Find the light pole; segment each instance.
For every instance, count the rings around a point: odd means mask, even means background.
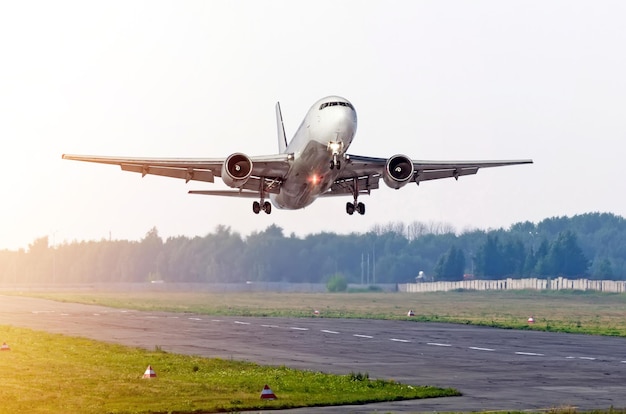
[[[373,248],[373,283],[375,286],[376,282],[376,250],[375,243],[374,241]]]

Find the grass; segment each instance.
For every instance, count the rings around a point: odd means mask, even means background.
[[[0,325],[0,341],[6,341],[12,350],[0,352],[0,413],[59,413],[63,412],[98,413],[189,413],[235,411],[351,404],[460,395],[455,389],[407,385],[385,380],[372,380],[365,374],[334,375],[317,372],[296,370],[285,367],[269,367],[252,363],[202,358],[165,353],[157,349],[150,351]],[[260,400],[260,393],[266,383],[278,397],[275,401]],[[148,364],[157,372],[157,378],[141,379]]]
[[[37,296],[50,299],[151,311],[159,310],[216,315],[292,317],[312,317],[314,310],[318,310],[321,317],[345,318],[365,318],[395,320],[405,319],[419,321],[469,324],[511,329],[526,329],[613,336],[626,336],[626,295],[591,292],[567,291],[481,291],[459,291],[435,293],[396,293],[366,292],[325,294],[313,293],[217,293],[195,292],[132,292],[28,293],[29,296]],[[415,317],[405,316],[410,308],[415,311]],[[536,322],[531,325],[527,321],[531,315]]]

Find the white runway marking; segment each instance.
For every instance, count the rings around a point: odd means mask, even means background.
[[[200,321],[203,319],[194,317],[190,317],[187,319],[195,321]]]
[[[93,316],[100,316],[100,314],[98,313],[94,313]]]
[[[310,330],[308,328],[294,327],[290,327],[290,329],[295,330],[306,331]]]
[[[249,322],[235,321],[234,322],[235,324],[246,325],[250,325],[250,323]]]
[[[32,311],[33,314],[48,313],[54,313],[54,311],[46,310],[42,311]]]
[[[261,325],[262,327],[271,328],[277,328],[280,326],[274,325]]]
[[[579,357],[579,359],[584,360],[596,360],[596,358],[594,357]]]
[[[395,342],[408,343],[410,342],[410,340],[400,339],[395,338],[391,338],[390,340]]]
[[[211,322],[222,322],[222,320],[212,319]]]
[[[436,346],[445,347],[449,347],[453,346],[451,344],[437,343],[427,343],[427,345]]]
[[[321,332],[332,334],[339,334],[339,332],[327,330],[321,330]]]
[[[59,315],[64,316],[69,316],[69,314],[67,313],[62,313]]]
[[[488,348],[474,347],[469,347],[469,349],[481,351],[487,351],[491,352],[496,350],[494,349]]]
[[[540,353],[522,352],[516,352],[514,353],[518,355],[531,356],[543,356],[545,355]]]
[[[371,339],[373,338],[373,336],[357,334],[352,335],[355,337]]]

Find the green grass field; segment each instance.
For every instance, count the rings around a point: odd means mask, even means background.
[[[0,325],[0,341],[6,342],[12,350],[0,352],[0,413],[188,413],[275,409],[308,406],[337,405],[459,395],[457,390],[396,383],[392,381],[367,379],[367,373],[355,373],[348,375],[334,375],[308,371],[300,371],[284,367],[269,367],[251,363],[185,356],[107,344],[90,340],[50,334]],[[278,398],[273,401],[260,400],[260,394],[265,384],[269,385]],[[151,379],[141,379],[148,365],[154,368],[158,377]]]

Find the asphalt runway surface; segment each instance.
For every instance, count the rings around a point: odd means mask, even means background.
[[[299,319],[283,318],[227,317],[159,312],[143,312],[20,297],[0,296],[0,324],[17,326],[154,350],[157,345],[167,352],[240,360],[341,374],[353,372],[369,373],[370,378],[392,379],[407,384],[453,387],[461,391],[464,396],[351,406],[285,410],[290,413],[444,412],[506,410],[539,410],[557,407],[573,407],[584,410],[626,407],[626,339],[529,331],[517,331],[460,325],[412,322],[313,318]]]

